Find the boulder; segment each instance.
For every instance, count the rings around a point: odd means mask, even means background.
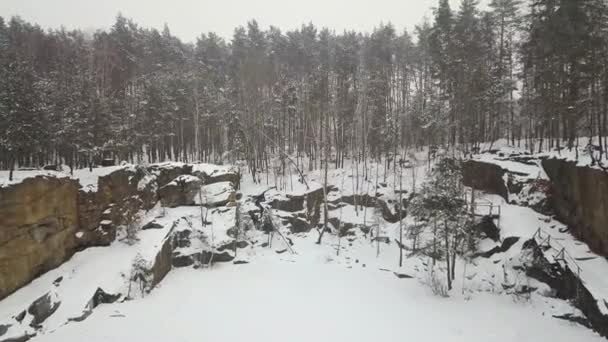
[[[485,258],[489,258],[493,256],[494,254],[501,253],[508,251],[514,244],[518,242],[520,238],[518,237],[508,237],[507,236],[500,246],[497,246],[489,250],[489,251],[477,253],[476,256],[480,256]]]
[[[208,251],[203,251],[201,255],[201,262],[204,264],[208,264],[210,260],[211,262],[211,257],[213,257],[212,261],[215,262],[230,262],[234,260],[234,255],[227,251],[220,253]]]
[[[324,202],[324,195],[323,188],[317,188],[317,189],[301,194],[296,195],[292,194],[288,194],[283,198],[274,199],[271,205],[273,209],[289,212],[296,212],[305,210],[305,215],[311,226],[316,226],[319,222],[321,215],[321,208]],[[327,192],[333,191],[333,187],[328,187]]]
[[[172,258],[172,266],[177,268],[184,267],[188,267],[194,265],[195,261],[200,258],[200,253],[196,253],[192,255],[183,255],[179,253],[174,253],[174,255]]]
[[[296,233],[309,232],[313,226],[308,223],[305,219],[301,218],[296,215],[290,214],[292,215],[280,215],[280,219],[282,224],[286,225],[292,233]]]
[[[475,231],[484,235],[488,238],[496,242],[500,240],[500,232],[499,228],[495,224],[493,218],[489,216],[483,216],[479,222],[473,227]]]
[[[240,185],[240,174],[237,168],[229,166],[223,166],[207,164],[196,164],[194,166],[192,174],[198,177],[203,180],[203,184],[207,185],[216,183],[225,182],[230,182],[235,189],[238,189]]]
[[[231,242],[221,246],[218,249],[217,247],[217,251],[222,252],[226,250],[232,251],[235,250],[235,247],[240,249],[245,248],[250,244],[246,241],[241,241],[235,242],[237,241],[231,241]]]
[[[366,234],[369,232],[370,228],[365,226],[361,224],[356,224],[349,222],[340,221],[338,217],[331,217],[327,220],[333,227],[340,230],[339,232],[340,236],[354,235],[353,229],[359,229]]]
[[[178,177],[184,175],[191,175],[193,169],[192,165],[177,163],[163,163],[159,164],[155,164],[148,167],[149,172],[156,176],[156,181],[159,187],[163,187]]]
[[[29,306],[27,312],[34,317],[29,325],[33,327],[38,327],[59,308],[61,302],[57,300],[56,295],[52,294],[49,292],[36,300]]]
[[[98,287],[96,291],[94,294],[89,303],[89,308],[93,309],[100,305],[101,304],[110,304],[116,302],[121,296],[121,294],[110,294],[106,293],[103,289],[99,288]]]
[[[231,182],[225,181],[223,182],[219,182],[202,186],[200,189],[201,193],[200,196],[196,196],[194,200],[195,204],[201,204],[206,207],[210,208],[214,208],[218,207],[225,206],[229,203],[235,202],[236,198],[236,192],[235,188]]]
[[[175,207],[185,205],[195,205],[195,199],[198,195],[202,185],[202,181],[198,177],[187,175],[183,175],[177,177],[172,181],[159,189],[158,193],[161,201],[161,204],[166,207]]]
[[[0,324],[0,337],[4,335],[8,330],[11,326],[11,325]]]
[[[153,220],[142,226],[142,230],[157,229],[162,229],[164,226],[160,224],[154,220]]]

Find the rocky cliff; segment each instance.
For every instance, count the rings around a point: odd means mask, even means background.
[[[79,227],[78,204],[78,196],[79,186],[78,182],[67,178],[41,177],[27,179],[20,184],[0,189],[0,300],[42,273],[61,264],[75,252],[79,245],[77,235]]]
[[[468,160],[462,164],[463,180],[464,185],[480,190],[499,195],[508,201],[509,199],[507,187],[503,178],[506,171],[499,166],[494,164],[472,160]]]
[[[26,179],[22,182],[4,187],[0,187],[0,300],[43,273],[58,266],[71,257],[74,253],[87,247],[108,245],[116,239],[117,227],[130,225],[140,210],[150,210],[159,200],[158,189],[180,176],[186,174],[192,174],[192,165],[174,163],[176,164],[160,164],[148,167],[126,166],[98,178],[97,191],[88,191],[82,188],[77,180],[63,177],[40,176]],[[222,177],[226,177],[238,184],[239,180],[238,172],[223,172]],[[205,180],[209,183],[216,181],[205,174]]]
[[[588,244],[593,251],[604,256],[608,256],[608,172],[588,167],[580,167],[573,162],[557,159],[547,159],[542,161],[542,166],[553,184],[554,192],[554,209],[559,218],[570,226],[572,233]]]

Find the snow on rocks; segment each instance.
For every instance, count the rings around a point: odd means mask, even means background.
[[[589,292],[589,298],[578,302],[578,296],[583,292],[563,294],[561,298],[576,299],[575,303],[582,305],[581,310],[587,315],[590,320],[599,320],[605,322],[595,327],[607,326],[608,318],[608,278],[602,275],[608,274],[608,260],[593,253],[585,243],[579,241],[568,232],[568,227],[558,221],[527,208],[507,203],[501,197],[494,195],[485,195],[484,198],[501,207],[501,214],[499,224],[502,236],[518,237],[520,238],[509,251],[501,256],[501,260],[520,259],[522,249],[528,249],[539,254],[546,262],[548,268],[552,265],[557,266],[561,269],[560,274],[552,283],[554,288],[565,286],[572,289],[577,287],[576,283],[580,281],[581,288]],[[562,282],[571,284],[562,286]],[[596,303],[590,306],[589,302]],[[602,333],[607,334],[608,330]],[[568,277],[566,273],[571,273]]]
[[[223,166],[203,163],[193,164],[192,174],[202,179],[205,184],[209,184],[221,182],[231,182],[234,188],[238,188],[240,184],[240,172],[236,167],[228,165]]]
[[[224,206],[231,202],[234,204],[236,201],[236,191],[232,182],[228,181],[219,182],[205,185],[200,188],[200,194],[196,196],[194,200],[195,204],[200,205],[207,207],[217,207]]]
[[[158,194],[163,206],[170,207],[175,207],[185,205],[194,205],[196,196],[198,196],[203,182],[200,178],[190,175],[181,175],[159,189]]]

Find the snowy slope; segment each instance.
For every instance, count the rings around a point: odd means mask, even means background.
[[[81,341],[85,336],[87,341],[295,341],[401,341],[408,339],[419,341],[541,341],[549,338],[553,341],[603,341],[590,331],[542,315],[538,307],[517,305],[509,297],[485,295],[466,302],[459,299],[445,299],[432,296],[427,289],[415,281],[399,279],[388,273],[376,270],[348,269],[342,266],[269,261],[261,263],[235,266],[223,265],[208,271],[179,270],[170,274],[163,285],[144,300],[130,302],[117,306],[109,305],[101,307],[87,320],[81,323],[71,324],[52,334],[33,339],[32,341]]]

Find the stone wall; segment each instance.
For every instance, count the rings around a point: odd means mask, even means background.
[[[593,251],[604,256],[608,256],[608,173],[602,170],[586,167],[578,167],[575,162],[556,159],[547,159],[542,161],[542,165],[553,185],[554,196],[553,203],[554,209],[560,220],[568,224],[573,234],[588,244]]]

